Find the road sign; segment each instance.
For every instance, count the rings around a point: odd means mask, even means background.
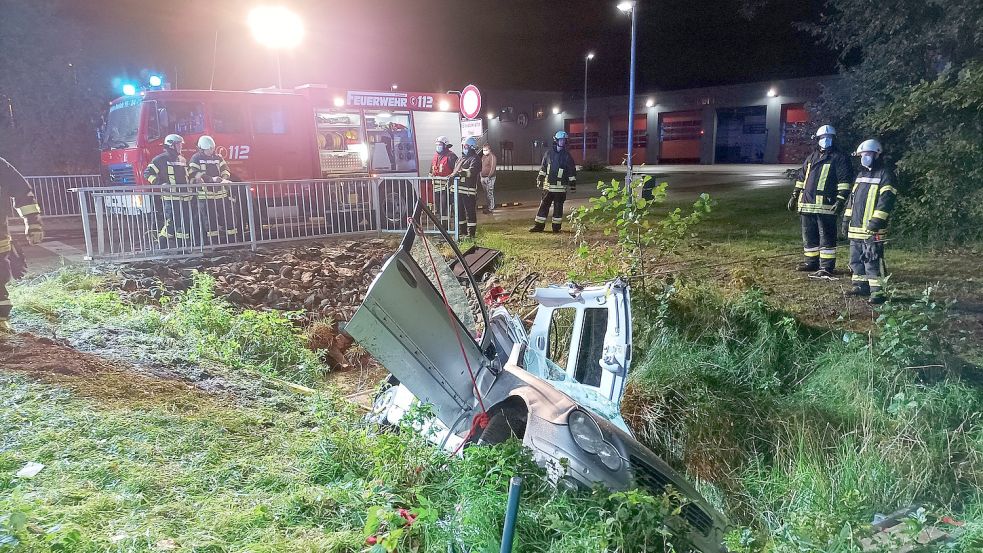
[[[471,120],[477,118],[481,109],[481,96],[479,91],[475,85],[467,85],[461,93],[460,112],[467,119]]]

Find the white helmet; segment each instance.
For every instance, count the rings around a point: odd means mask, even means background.
[[[204,150],[208,150],[213,149],[217,146],[213,138],[207,135],[202,135],[199,139],[197,143],[198,148]]]
[[[445,136],[442,135],[437,137],[435,142],[447,145],[451,143],[450,142],[449,139]]]
[[[180,151],[180,150],[184,142],[184,138],[177,134],[170,134],[165,137],[164,142],[165,148],[171,148]]]
[[[879,155],[884,151],[881,144],[878,140],[874,139],[868,139],[861,143],[857,148],[855,155],[860,155],[864,152],[873,152]]]
[[[815,133],[813,138],[818,138],[825,135],[830,135],[835,136],[837,133],[835,128],[831,125],[822,125]]]

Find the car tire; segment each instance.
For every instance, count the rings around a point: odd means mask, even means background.
[[[384,230],[401,230],[407,227],[406,221],[412,214],[416,199],[411,185],[401,185],[389,190],[383,182],[378,189],[381,214],[381,223]]]

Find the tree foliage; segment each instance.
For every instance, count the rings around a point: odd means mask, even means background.
[[[0,94],[0,154],[16,165],[22,172],[36,174],[63,171],[92,171],[98,168],[96,132],[100,110],[97,72],[84,61],[86,38],[76,22],[63,12],[64,0],[40,1],[0,0]]]
[[[838,125],[844,132],[841,138],[852,144],[874,135],[885,144],[887,158],[896,163],[903,186],[894,228],[905,235],[945,242],[958,242],[983,237],[983,167],[983,59],[983,4],[977,0],[891,0],[875,3],[858,0],[828,0],[820,24],[804,26],[823,44],[839,51],[841,80],[826,88],[817,108],[821,119]]]

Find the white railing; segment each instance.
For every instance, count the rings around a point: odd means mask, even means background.
[[[431,179],[415,177],[381,177],[377,178],[350,178],[161,186],[92,187],[72,189],[77,195],[88,259],[129,260],[186,257],[225,248],[255,248],[263,244],[372,232],[403,232],[420,197],[437,213],[443,209],[453,221],[459,220],[456,198],[445,193],[437,196],[446,206],[435,206]],[[424,228],[433,233],[436,228]],[[425,225],[433,226],[426,218]]]
[[[103,185],[101,177],[97,175],[63,175],[59,176],[30,176],[24,177],[32,186],[43,216],[77,216],[81,213],[79,201],[73,190],[91,188],[97,188]]]

